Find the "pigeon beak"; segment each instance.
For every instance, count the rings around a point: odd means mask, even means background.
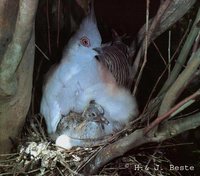
[[[98,48],[94,48],[92,49],[98,53],[96,54],[101,54],[102,52],[102,48],[100,47],[96,47]]]
[[[99,57],[103,52],[101,47],[96,47],[98,48],[93,48],[93,49],[97,54],[95,57],[96,60],[100,61],[100,57]]]

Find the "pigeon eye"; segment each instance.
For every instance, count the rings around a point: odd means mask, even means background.
[[[88,38],[86,37],[82,37],[80,40],[80,42],[83,46],[88,47],[90,46],[90,42]]]

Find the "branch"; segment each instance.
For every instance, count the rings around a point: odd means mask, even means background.
[[[159,93],[158,92],[157,98],[157,102],[155,105],[154,100],[151,100],[150,103],[151,106],[148,105],[147,109],[144,111],[148,112],[143,116],[149,117],[149,111],[153,111],[150,109],[154,109],[154,113],[151,115],[154,116],[155,114],[159,109],[161,102],[162,101],[164,97],[164,93],[175,80],[177,77],[180,71],[180,70],[184,64],[189,52],[191,49],[195,39],[198,34],[199,30],[197,25],[199,20],[200,20],[200,9],[195,20],[188,36],[184,44],[179,56],[177,60],[177,64],[174,67],[169,78],[168,79],[165,83],[163,87]]]
[[[176,79],[182,68],[182,67],[185,63],[188,55],[192,47],[197,36],[199,32],[199,26],[198,28],[197,24],[200,20],[200,7],[197,14],[197,15],[190,32],[188,36],[180,53],[176,63],[170,75],[170,76],[165,83],[162,88],[159,94],[161,94],[165,92],[169,87]]]
[[[13,33],[13,38],[6,51],[2,59],[0,66],[0,94],[4,96],[8,95],[12,95],[15,94],[17,87],[17,82],[15,76],[16,71],[18,66],[19,65],[22,58],[25,50],[30,39],[34,23],[35,16],[37,8],[38,0],[20,0],[19,6],[19,10],[16,23],[15,30],[14,35]]]
[[[189,130],[194,129],[200,126],[200,113],[196,113],[196,114],[183,118],[182,118],[175,120],[171,120],[167,122],[163,125],[161,126],[160,131],[159,130],[156,134],[155,141],[159,142],[173,137],[184,132]]]
[[[166,119],[173,113],[187,103],[191,100],[192,100],[198,97],[199,95],[200,97],[200,89],[198,90],[194,93],[188,97],[183,100],[175,106],[172,108],[170,110],[154,120],[149,126],[144,129],[144,133],[146,134],[147,133],[152,129],[159,124],[164,120]]]
[[[192,54],[191,58],[187,66],[183,71],[178,77],[177,79],[165,95],[160,107],[160,109],[158,115],[164,114],[166,112],[170,109],[178,97],[178,95],[180,95],[182,89],[186,86],[189,81],[191,77],[196,71],[200,64],[200,47],[196,52]]]

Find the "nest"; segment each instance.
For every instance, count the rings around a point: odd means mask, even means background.
[[[102,148],[116,140],[124,135],[126,135],[132,131],[128,128],[118,133],[113,136],[109,136],[109,140],[102,140],[102,143],[97,146],[91,147],[77,147],[70,150],[66,150],[56,147],[54,143],[48,138],[45,128],[44,119],[38,115],[33,118],[28,118],[28,119],[23,131],[21,140],[16,153],[0,155],[0,171],[1,175],[22,175],[20,174],[29,175],[81,175],[82,170],[93,157],[95,157]],[[118,159],[108,164],[100,171],[99,175],[121,175],[121,173],[125,173],[135,175],[165,175],[169,174],[167,167],[169,165],[170,161],[164,157],[163,153],[159,151],[155,154],[150,153],[148,154],[141,151],[135,155],[134,153]],[[162,165],[162,170],[155,170],[155,165]],[[145,169],[136,170],[136,166],[144,167]]]

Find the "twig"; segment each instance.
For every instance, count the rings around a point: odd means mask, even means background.
[[[43,128],[41,124],[36,116],[34,116],[36,122],[37,122],[39,130],[40,133],[43,138],[44,141],[48,141]],[[40,118],[42,119],[43,118],[39,113]]]
[[[89,156],[89,159],[78,167],[75,172],[79,172],[81,170],[94,158],[105,146],[101,147],[100,147]]]
[[[142,113],[143,115],[145,111],[146,111],[150,101],[155,90],[158,84],[163,76],[167,69],[167,67],[166,67],[159,77],[154,85],[154,86],[148,98],[147,102],[143,111]]]
[[[197,109],[195,110],[185,114],[178,115],[177,114],[176,119],[181,118],[183,118],[194,114],[200,111],[198,110],[200,109]]]
[[[167,64],[164,57],[163,56],[160,50],[154,41],[152,43],[156,49],[159,55],[164,63],[164,65],[168,65]]]
[[[38,168],[27,172],[26,174],[30,174],[40,171],[40,168]]]
[[[141,69],[140,70],[138,77],[136,81],[133,93],[134,96],[136,94],[137,88],[143,72],[145,66],[147,61],[147,52],[149,40],[150,35],[149,32],[149,5],[150,1],[148,0],[146,0],[146,19],[145,38],[143,45],[142,44],[141,49],[142,51],[144,47],[144,58]],[[138,65],[135,69],[134,67],[134,71],[136,68],[136,72],[139,65],[139,60],[141,59],[138,59],[137,64]],[[137,56],[136,59],[137,61]],[[135,62],[134,65],[135,67]],[[139,52],[140,54],[140,51]]]
[[[61,162],[60,160],[60,164],[61,164],[65,167],[65,171],[67,171],[74,175],[77,175],[78,173],[70,168],[68,164],[67,162],[66,164],[66,161]]]
[[[56,168],[61,176],[65,176],[64,175],[60,169],[58,169],[60,168],[56,166]]]
[[[5,176],[9,175],[9,176],[14,174],[11,172],[7,172],[9,173],[1,173],[0,176]]]
[[[41,50],[37,44],[35,44],[36,49],[44,56],[44,58],[48,60],[49,61],[50,60],[46,54]]]
[[[169,31],[168,44],[168,78],[170,76],[171,68],[171,31]]]
[[[159,148],[159,149],[172,147],[181,146],[189,145],[193,145],[195,143],[190,143],[192,142],[188,143],[184,143],[174,144],[160,145]],[[143,151],[144,150],[155,149],[155,146],[151,147],[140,147],[139,149]]]
[[[14,156],[19,155],[19,153],[18,153],[10,153],[6,154],[0,154],[0,158],[1,157]]]
[[[49,14],[49,0],[46,0],[47,2],[46,16],[47,23],[47,27],[48,41],[48,45],[49,53],[51,56],[51,41],[50,37],[51,37],[50,31],[50,27]]]

